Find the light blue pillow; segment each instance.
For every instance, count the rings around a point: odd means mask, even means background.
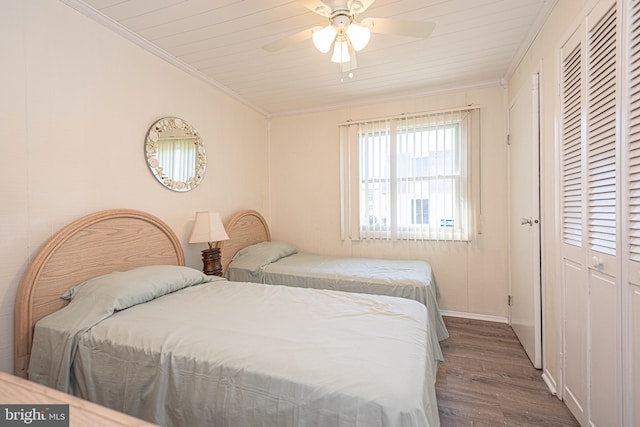
[[[216,276],[207,276],[202,272],[185,266],[165,265],[157,265],[141,267],[122,272],[115,272],[90,279],[68,290],[62,295],[63,299],[75,301],[89,299],[106,304],[116,311],[122,310],[137,304],[143,303],[166,294],[188,287],[221,279]]]
[[[263,267],[280,259],[298,253],[297,249],[288,243],[275,241],[266,241],[246,247],[237,252],[233,259],[234,266],[239,267],[240,265],[245,268],[250,267],[254,269]]]

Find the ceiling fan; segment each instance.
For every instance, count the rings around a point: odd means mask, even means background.
[[[357,68],[355,52],[361,50],[368,44],[371,33],[387,34],[421,38],[427,38],[433,31],[435,24],[431,22],[422,22],[369,17],[357,22],[356,16],[366,11],[375,0],[298,0],[296,1],[315,13],[328,19],[330,23],[324,27],[318,26],[314,27],[262,46],[266,51],[275,52],[311,38],[315,46],[321,53],[327,53],[333,46],[332,61],[339,64],[343,73]]]

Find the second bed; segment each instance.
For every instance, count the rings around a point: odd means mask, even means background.
[[[396,260],[327,256],[301,252],[286,242],[272,241],[269,227],[261,214],[253,210],[245,210],[237,213],[224,225],[230,239],[222,243],[222,264],[225,275],[229,280],[342,291],[356,293],[393,296],[416,300],[426,306],[429,314],[435,338],[439,341],[449,336],[437,303],[439,292],[431,267],[427,262],[419,260]]]

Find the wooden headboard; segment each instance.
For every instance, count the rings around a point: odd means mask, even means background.
[[[219,243],[221,250],[221,262],[224,274],[229,264],[236,253],[240,250],[248,246],[262,242],[271,240],[269,228],[265,220],[259,212],[252,210],[244,210],[235,214],[225,225],[225,229],[230,239]]]
[[[184,265],[184,254],[179,240],[173,231],[162,221],[148,213],[126,209],[112,209],[87,215],[69,224],[53,236],[39,251],[28,266],[18,289],[15,308],[15,354],[14,369],[17,376],[26,378],[32,343],[34,326],[38,320],[64,307],[68,303],[60,298],[66,290],[91,278],[117,271],[123,271],[147,265]]]

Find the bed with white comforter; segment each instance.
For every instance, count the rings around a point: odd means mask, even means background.
[[[183,266],[153,266],[100,276],[64,293],[70,304],[40,320],[36,325],[29,367],[30,379],[71,393],[106,406],[164,426],[323,426],[402,427],[439,425],[434,383],[437,364],[430,317],[424,304],[409,299],[326,290],[226,281]]]

